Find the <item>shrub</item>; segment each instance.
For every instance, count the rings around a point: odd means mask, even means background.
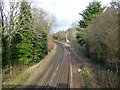
[[[99,17],[95,19],[89,24],[87,29],[88,31],[87,39],[88,41],[90,52],[91,53],[95,53],[97,54],[97,58],[101,59],[105,59],[103,60],[107,59],[109,61],[117,59],[116,56],[115,58],[118,48],[118,33],[117,35],[118,31],[118,17],[117,10],[113,8],[108,8],[105,13],[104,13]]]

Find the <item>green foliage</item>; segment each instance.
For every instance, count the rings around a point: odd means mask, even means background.
[[[77,28],[78,32],[76,35],[76,39],[78,40],[78,44],[79,42],[81,46],[85,46],[87,49],[85,52],[88,57],[89,57],[89,46],[88,48],[89,44],[88,41],[89,37],[88,39],[88,33],[87,28],[90,22],[94,20],[96,18],[98,18],[99,14],[106,8],[104,7],[102,8],[101,2],[95,1],[90,3],[89,2],[89,6],[87,6],[85,10],[81,13],[79,14],[83,17],[82,20],[79,21],[79,28]],[[97,53],[101,58],[102,53],[100,50],[99,54]]]
[[[85,41],[82,37],[83,35],[79,33],[78,34],[77,32],[76,37],[78,41],[79,44],[80,42],[80,45],[84,45],[85,43]]]
[[[83,17],[83,19],[79,21],[79,28],[76,29],[79,31],[76,35],[76,37],[78,41],[78,44],[79,42],[81,46],[86,46],[87,42],[85,34],[86,35],[87,34],[86,29],[86,28],[91,21],[96,17],[97,17],[99,13],[103,11],[105,7],[103,8],[101,7],[101,3],[96,1],[88,4],[90,5],[88,6],[87,7],[82,13],[79,14]]]
[[[18,60],[22,62],[24,64],[29,64],[29,62],[31,62],[33,58],[33,44],[29,43],[25,42],[27,43],[23,43],[21,46],[17,47],[18,52],[19,56],[18,54],[19,59]]]
[[[98,51],[98,56],[97,54],[98,58],[104,58],[104,51],[102,49]]]
[[[11,41],[11,55],[10,59],[14,62],[21,62],[21,64],[29,64],[33,59],[33,46],[32,41],[34,36],[33,36],[34,34],[32,26],[32,15],[30,11],[30,6],[26,0],[26,2],[22,1],[20,5],[20,9],[19,22],[18,27],[20,27],[20,29],[16,32]]]
[[[108,62],[112,61],[114,62],[118,62],[118,30],[118,6],[116,4],[111,7],[112,8],[107,8],[105,12],[103,12],[103,11],[105,7],[102,8],[100,2],[93,2],[89,4],[85,10],[81,13],[80,14],[83,18],[83,19],[79,21],[79,28],[76,30],[80,31],[76,34],[76,37],[81,46],[86,46],[87,49],[88,47],[90,57],[95,61],[99,63],[104,63],[104,65]],[[101,13],[102,12],[104,13]]]
[[[7,36],[3,37],[2,38],[2,66],[4,67],[8,65],[9,63],[9,59],[10,57],[9,52],[8,43],[9,43],[7,38],[9,37]]]
[[[20,34],[16,33],[13,37],[11,41],[11,44],[15,45],[22,42],[22,36]]]
[[[101,3],[96,1],[88,4],[90,5],[88,6],[87,7],[82,13],[79,14],[83,17],[83,20],[80,20],[79,23],[80,28],[86,28],[87,27],[89,22],[93,20],[96,16],[97,15],[104,10],[105,6],[104,8],[101,7]]]
[[[48,37],[48,33],[50,33],[46,30],[44,30],[48,27],[45,20],[41,20],[46,24],[45,27],[41,22],[41,25],[37,25],[37,27],[35,27],[34,23],[36,23],[36,21],[34,21],[32,16],[30,4],[26,1],[23,0],[20,4],[20,9],[19,7],[20,12],[19,13],[18,21],[16,25],[18,30],[11,36],[10,35],[2,37],[2,48],[3,46],[2,55],[2,60],[3,66],[5,69],[7,65],[8,66],[19,63],[20,64],[27,64],[27,65],[31,63],[32,62],[36,63],[43,59],[48,53],[48,43],[47,45]],[[45,18],[44,15],[43,17]],[[41,16],[40,18],[42,18]],[[39,19],[38,17],[37,19]]]
[[[44,58],[45,56],[45,54],[46,56],[48,52],[47,45],[47,36],[44,36],[41,40],[37,40],[37,43],[35,45],[35,54],[34,52],[35,56],[34,62],[38,62]]]
[[[82,28],[77,28],[78,32],[77,34],[76,32],[76,38],[78,41],[78,42],[81,46],[85,46],[87,42],[86,41],[86,34],[85,36],[86,32],[86,29]]]
[[[85,49],[83,49],[84,56],[86,57],[90,57],[89,53],[89,49],[85,47]]]
[[[21,4],[20,9],[20,13],[19,20],[20,24],[19,27],[21,27],[19,31],[18,32],[23,35],[23,38],[24,36],[26,40],[29,39],[34,40],[32,38],[34,37],[34,33],[35,33],[33,29],[33,25],[32,27],[33,22],[32,15],[30,9],[31,11],[30,4],[29,6],[28,2],[26,2],[22,1]]]

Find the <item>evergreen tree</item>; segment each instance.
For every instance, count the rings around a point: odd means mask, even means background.
[[[19,33],[21,33],[23,35],[24,39],[31,39],[35,36],[33,36],[34,34],[34,30],[32,26],[33,25],[33,21],[31,12],[31,8],[27,1],[25,0],[24,0],[21,2],[20,9],[20,13],[19,20],[20,26],[19,24],[20,28]]]
[[[85,39],[86,34],[85,36],[86,29],[87,27],[89,22],[93,20],[96,16],[98,16],[99,13],[103,11],[105,7],[102,8],[101,2],[96,1],[88,4],[90,5],[88,6],[87,7],[82,13],[79,14],[83,17],[82,20],[79,21],[79,28],[77,28],[79,32],[79,33],[76,34],[76,37],[78,41],[78,44],[79,42],[81,46],[82,44],[82,46],[87,44],[87,41]]]
[[[80,20],[79,23],[80,28],[86,28],[89,22],[93,20],[96,16],[97,15],[104,10],[105,6],[103,9],[101,3],[96,1],[88,4],[90,5],[88,6],[87,7],[82,13],[79,14],[82,15],[83,19],[84,20]]]
[[[33,21],[32,17],[31,10],[30,6],[26,0],[23,0],[21,3],[20,7],[20,11],[19,22],[20,24],[17,26],[20,27],[19,31],[17,33],[18,35],[16,36],[21,38],[22,37],[21,45],[16,48],[16,50],[15,50],[18,56],[18,60],[22,62],[23,64],[27,64],[33,60],[33,56],[34,52],[33,53],[33,48],[34,42],[33,44],[34,36],[35,33],[33,27],[32,28],[33,23],[32,21]]]

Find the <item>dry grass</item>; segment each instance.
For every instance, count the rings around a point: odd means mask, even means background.
[[[99,65],[100,64],[96,64],[92,62],[91,63],[91,59],[86,57],[84,53],[84,49],[82,46],[80,49],[79,44],[77,44],[73,47],[71,48],[75,51],[82,61],[83,68],[82,69],[82,74],[84,77],[85,84],[87,88],[120,88],[119,81],[120,83],[120,76],[119,78],[118,72],[113,72],[109,70],[111,69],[106,69],[106,68]]]
[[[53,41],[53,39],[51,35],[48,35],[48,49],[51,50],[52,50],[54,46]]]
[[[30,72],[26,71],[27,70],[22,70],[22,71],[16,74],[15,72],[11,77],[9,74],[2,74],[2,87],[5,88],[14,88],[20,85],[28,79],[30,75]],[[25,69],[25,68],[24,67],[24,69]]]
[[[95,64],[89,63],[88,62],[83,64],[85,65],[83,69],[84,70],[83,75],[86,75],[88,77],[86,81],[88,81],[89,79],[91,87],[96,88],[120,88],[119,81],[120,83],[120,76],[119,78],[118,73],[115,73],[108,71],[100,69],[102,68],[97,65],[93,65]]]

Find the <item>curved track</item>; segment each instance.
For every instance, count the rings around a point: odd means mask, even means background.
[[[30,84],[26,87],[30,89],[37,89],[42,88],[40,89],[45,90],[50,88],[54,89],[52,90],[59,88],[64,88],[68,89],[78,87],[76,88],[80,88],[81,87],[79,83],[82,83],[77,81],[80,80],[81,82],[79,75],[73,67],[72,69],[72,66],[77,65],[77,64],[79,60],[79,64],[81,62],[77,57],[73,51],[68,47],[66,47],[62,44],[57,42],[54,43],[57,45],[57,49],[55,54],[52,58],[52,59],[47,62],[46,62],[42,64],[41,65],[38,72],[39,72],[37,77],[30,83],[32,84],[28,83]],[[75,85],[76,83],[77,85],[77,86]],[[79,68],[79,65],[78,66]]]

